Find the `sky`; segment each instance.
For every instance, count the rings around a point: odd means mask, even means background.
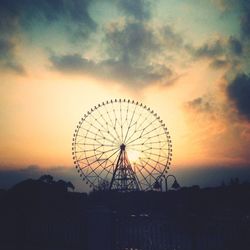
[[[74,168],[71,153],[72,136],[80,118],[95,105],[114,98],[125,98],[141,102],[154,110],[164,121],[171,135],[173,146],[173,159],[170,172],[176,175],[184,185],[218,185],[223,181],[237,176],[244,180],[250,180],[250,2],[246,0],[167,0],[135,0],[0,0],[0,187],[9,187],[19,180],[50,173],[58,177],[70,180],[83,191],[86,187],[80,183],[80,178]]]

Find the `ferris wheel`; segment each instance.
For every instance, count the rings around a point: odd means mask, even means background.
[[[134,101],[123,99],[116,99],[100,103],[95,106],[82,117],[77,127],[73,136],[72,149],[72,153],[75,166],[82,179],[93,188],[97,189],[102,186],[107,189],[120,191],[149,190],[154,188],[155,183],[157,183],[169,168],[172,158],[172,146],[169,132],[166,126],[157,114],[147,106]]]

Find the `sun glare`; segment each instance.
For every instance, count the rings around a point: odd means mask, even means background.
[[[128,150],[127,152],[128,158],[131,163],[133,163],[137,161],[138,161],[138,160],[140,156],[140,152],[133,150]]]

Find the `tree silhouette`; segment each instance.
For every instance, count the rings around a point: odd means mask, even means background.
[[[50,184],[54,183],[53,178],[51,175],[45,175],[41,176],[38,180],[39,180],[43,182]]]

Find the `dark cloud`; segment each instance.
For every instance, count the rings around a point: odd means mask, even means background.
[[[189,108],[190,108],[198,112],[210,112],[214,109],[213,108],[211,104],[208,100],[205,99],[207,98],[199,97],[187,103],[188,107]]]
[[[168,82],[173,74],[171,69],[163,64],[156,63],[157,60],[161,55],[163,44],[160,44],[157,34],[152,28],[140,22],[127,22],[124,26],[114,25],[106,32],[105,42],[107,45],[107,50],[111,59],[109,65],[109,66],[113,65],[114,73],[118,73],[125,81],[126,77],[131,82],[139,83],[140,85],[144,85],[152,83],[156,81],[163,81]]]
[[[108,53],[113,57],[118,58],[122,61],[126,61],[132,63],[144,62],[150,58],[153,55],[159,51],[159,43],[155,34],[154,35],[154,31],[145,25],[139,22],[127,22],[124,26],[120,26],[117,24],[113,25],[106,33],[105,42],[107,45]]]
[[[162,28],[161,33],[163,37],[164,45],[168,48],[179,48],[183,46],[183,39],[181,35],[175,32],[174,31],[170,26],[167,25]]]
[[[123,25],[117,24],[113,24],[106,30],[104,42],[106,50],[106,59],[95,61],[84,58],[81,54],[56,55],[52,55],[50,59],[53,68],[63,72],[80,73],[88,74],[98,78],[117,81],[134,87],[138,87],[145,86],[152,83],[159,82],[168,84],[174,75],[172,70],[164,64],[156,62],[157,57],[161,56],[161,46],[158,42],[157,36],[151,28],[140,22],[135,21],[133,22],[129,21]]]
[[[241,34],[243,39],[250,39],[250,1],[248,0],[236,0],[238,1],[230,0],[217,0],[213,2],[215,2],[223,12],[230,11],[238,12],[237,13],[240,19],[240,26]]]
[[[241,18],[241,29],[243,37],[243,38],[250,39],[250,1],[248,0],[240,0],[238,4],[240,4],[241,9],[242,13]]]
[[[66,72],[78,72],[82,73],[93,72],[96,67],[96,64],[93,62],[82,57],[81,55],[77,54],[67,54],[69,55],[65,55],[59,56],[53,55],[50,57],[50,61],[52,62],[53,67],[61,71]]]
[[[221,41],[219,40],[217,40],[211,43],[206,43],[200,47],[196,49],[192,49],[193,51],[193,55],[197,58],[215,58],[215,57],[223,55],[224,51],[224,47]]]
[[[244,37],[248,39],[250,38],[250,11],[249,11],[245,13],[245,16],[244,14],[241,20],[241,26],[242,32]]]
[[[15,44],[9,40],[5,39],[0,39],[0,67],[9,70],[18,74],[24,74],[25,72],[25,70],[23,66],[18,61],[16,58],[15,53]]]
[[[216,59],[212,61],[210,65],[213,69],[217,69],[226,68],[224,67],[228,66],[228,62],[225,60],[220,59]]]
[[[88,10],[91,0],[74,0],[70,1],[64,0],[2,0],[0,10],[0,31],[1,35],[0,46],[0,67],[5,70],[10,70],[23,75],[25,72],[24,68],[16,55],[16,50],[17,44],[22,38],[23,34],[27,35],[32,28],[37,29],[38,26],[41,29],[57,21],[67,29],[67,33],[71,40],[72,39],[82,37],[86,38],[90,33],[96,29],[96,24],[89,15]]]
[[[0,59],[5,59],[3,58],[9,57],[10,53],[11,55],[14,48],[14,44],[9,41],[4,39],[0,39]]]
[[[39,24],[41,29],[41,24],[48,25],[51,23],[58,21],[63,25],[67,26],[68,31],[72,31],[72,33],[80,35],[86,37],[90,33],[96,29],[96,24],[90,16],[88,12],[88,8],[92,0],[74,0],[70,1],[64,0],[35,0],[37,1],[29,0],[1,0],[0,17],[0,30],[4,31],[5,35],[9,35],[22,30],[26,31],[33,26]]]
[[[237,70],[235,66],[243,63],[243,50],[244,50],[242,41],[232,36],[230,36],[227,40],[223,39],[218,39],[214,41],[210,42],[205,42],[202,46],[198,47],[193,47],[191,44],[185,45],[185,48],[189,53],[192,56],[193,60],[206,59],[210,61],[210,67],[213,69],[222,69],[228,67],[232,68],[231,72]]]
[[[234,103],[239,113],[250,121],[250,76],[245,74],[238,74],[231,82],[227,87],[227,93],[229,97]]]
[[[151,4],[149,1],[145,0],[117,0],[118,6],[119,9],[123,11],[126,15],[132,16],[134,18],[138,20],[148,20],[151,16]]]
[[[234,54],[239,56],[241,55],[243,50],[241,42],[237,39],[233,37],[230,37],[228,43],[230,51]]]
[[[168,68],[163,65],[143,65],[142,67],[136,66],[132,66],[126,61],[110,59],[101,61],[97,63],[93,61],[87,59],[78,54],[74,54],[70,55],[65,55],[61,56],[55,55],[51,56],[50,59],[53,68],[62,72],[67,73],[78,73],[90,75],[96,78],[104,80],[112,80],[116,81],[130,85],[134,87],[140,87],[165,78],[171,77],[172,71]]]
[[[101,66],[103,67],[108,75],[112,76],[112,78],[119,81],[123,83],[126,83],[134,87],[140,87],[148,85],[156,82],[170,79],[173,73],[171,70],[164,65],[159,64],[155,64],[149,65],[150,64],[140,65],[134,66],[129,63],[126,61],[121,60],[119,61],[108,60],[103,62],[102,62]]]

